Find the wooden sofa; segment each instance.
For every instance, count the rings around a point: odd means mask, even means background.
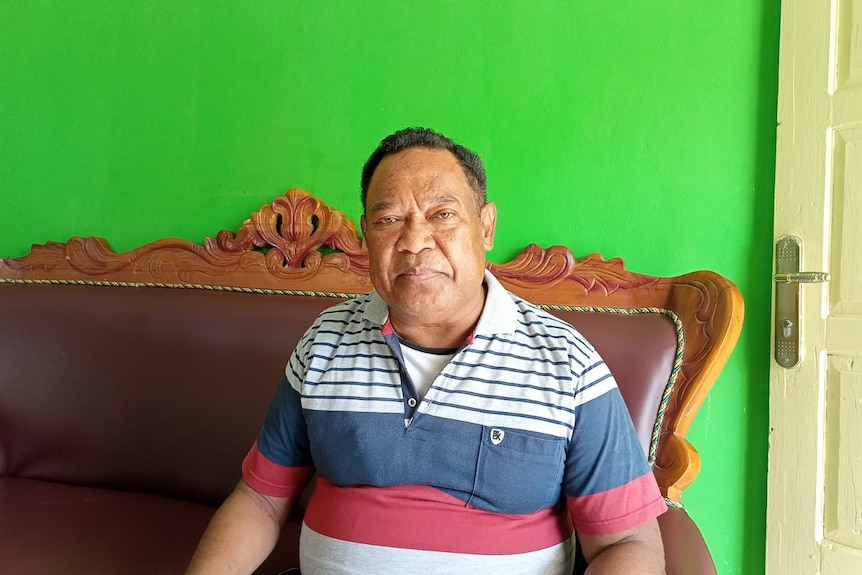
[[[254,440],[291,349],[317,313],[341,299],[370,290],[367,255],[354,225],[339,212],[296,188],[255,213],[235,232],[222,231],[201,244],[166,238],[124,253],[114,253],[103,239],[90,237],[35,246],[25,258],[0,258],[0,574],[181,574],[214,510],[239,479],[241,459]],[[737,340],[742,320],[742,301],[736,286],[713,272],[700,271],[669,279],[628,272],[619,258],[607,261],[596,254],[577,260],[567,248],[530,246],[511,262],[488,265],[507,287],[574,323],[600,349],[619,382],[658,481],[672,508],[660,518],[670,574],[716,573],[701,534],[682,506],[681,494],[699,472],[698,454],[685,438],[687,430]],[[288,523],[280,544],[258,573],[274,574],[296,564],[300,512]]]

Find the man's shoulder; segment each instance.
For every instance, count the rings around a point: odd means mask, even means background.
[[[339,302],[325,309],[318,315],[316,323],[328,319],[333,319],[342,316],[350,316],[358,313],[361,314],[371,305],[374,299],[372,291],[371,293],[361,294]]]
[[[531,302],[513,293],[509,292],[514,302],[519,315],[520,321],[539,328],[540,327],[547,330],[551,333],[556,333],[569,334],[584,339],[582,335],[572,324],[552,312],[551,308]]]
[[[308,341],[316,338],[319,332],[345,329],[349,325],[361,326],[364,322],[368,308],[373,306],[374,299],[371,293],[359,295],[334,304],[320,312],[311,325],[306,328],[304,340]]]

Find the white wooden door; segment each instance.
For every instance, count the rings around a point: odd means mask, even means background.
[[[862,575],[862,0],[782,0],[775,214],[775,240],[788,233],[802,239],[801,270],[831,272],[831,283],[800,285],[800,362],[788,370],[772,360],[770,383],[770,430],[767,525],[767,574],[772,575]]]

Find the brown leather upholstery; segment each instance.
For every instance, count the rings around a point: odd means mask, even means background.
[[[27,575],[92,575],[121,573],[142,574],[177,574],[183,572],[198,541],[213,513],[213,507],[141,492],[123,491],[5,477],[0,479],[0,563],[3,573]],[[257,572],[270,575],[280,571],[283,565],[298,565],[294,541],[298,540],[300,523],[292,522],[286,528],[282,538],[289,545],[280,545]]]
[[[0,259],[0,573],[136,574],[178,573],[188,561],[210,516],[240,478],[240,462],[255,438],[293,346],[317,314],[346,295],[368,291],[367,255],[351,224],[343,216],[302,191],[292,190],[247,220],[236,235],[224,231],[203,246],[181,240],[161,240],[121,254],[112,252],[105,241],[94,237],[36,246],[27,258]],[[646,453],[656,443],[655,475],[667,496],[675,501],[699,471],[697,455],[684,434],[737,339],[742,319],[742,302],[734,284],[709,271],[659,279],[626,271],[620,261],[591,256],[577,261],[567,249],[529,247],[511,263],[490,265],[505,286],[536,303],[553,304],[556,313],[578,327],[602,353],[619,383]],[[716,573],[702,535],[684,509],[673,509],[660,518],[669,575]],[[271,574],[296,564],[300,518],[298,513],[288,524],[278,547],[257,573]],[[677,352],[677,326],[662,309],[674,310],[687,334],[682,364],[658,437],[653,435],[660,404]],[[616,309],[599,312],[565,311],[561,306]],[[291,295],[295,289],[333,297]],[[339,249],[321,256],[320,246]]]
[[[0,440],[0,572],[66,573],[73,564],[83,573],[177,573],[186,564],[213,511],[239,480],[241,460],[255,439],[292,347],[320,310],[334,303],[335,299],[153,288],[40,285],[0,285]],[[295,540],[286,535],[286,543],[279,566],[297,564]],[[7,570],[5,558],[17,557],[19,570]],[[150,563],[164,566],[161,572],[146,569]],[[102,544],[111,557],[99,557]],[[109,531],[105,537],[93,537],[101,530]],[[298,523],[287,528],[298,535]]]
[[[649,312],[626,314],[618,314],[606,312],[568,312],[554,311],[553,313],[575,326],[598,350],[613,373],[628,407],[645,453],[649,456],[649,448],[661,399],[669,380],[677,351],[676,327],[669,317],[661,313]]]
[[[0,475],[151,492],[212,505],[218,504],[239,480],[238,464],[256,437],[289,355],[301,332],[332,299],[151,288],[37,285],[3,285],[0,289],[0,387],[2,453]]]

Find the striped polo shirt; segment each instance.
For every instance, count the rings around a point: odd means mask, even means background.
[[[433,382],[423,399],[416,391],[405,368],[400,343],[389,322],[387,304],[374,292],[339,304],[323,312],[305,334],[289,360],[284,377],[259,436],[243,464],[244,478],[251,487],[271,496],[296,497],[316,469],[320,475],[305,516],[301,546],[303,574],[403,573],[409,565],[422,565],[422,573],[504,572],[553,574],[571,572],[572,526],[580,533],[603,534],[627,530],[666,510],[612,375],[593,347],[570,325],[505,290],[492,274],[486,271],[487,301],[474,331]]]

